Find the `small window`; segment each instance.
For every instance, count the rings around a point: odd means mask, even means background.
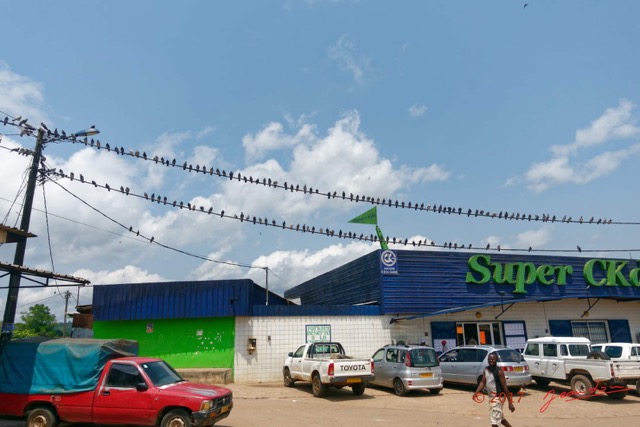
[[[536,343],[528,343],[525,349],[525,355],[534,356],[539,356],[539,345]]]
[[[398,357],[397,350],[393,349],[389,349],[387,352],[386,356],[386,360],[387,362],[396,363],[398,359]]]
[[[303,357],[304,353],[305,346],[300,346],[296,351],[293,356],[294,357],[298,358]]]
[[[375,362],[379,362],[383,360],[385,350],[383,349],[379,349],[373,356],[374,363]]]
[[[636,356],[640,355],[640,348],[633,346],[631,350],[631,354],[632,356]]]
[[[590,350],[589,346],[586,344],[570,344],[569,347],[569,351],[572,356],[586,356],[589,354]]]
[[[136,367],[132,365],[115,363],[112,365],[106,381],[106,386],[122,388],[135,388],[139,382],[143,382],[142,377]]]
[[[569,354],[568,349],[566,344],[562,344],[560,347],[560,354],[563,356],[568,356]]]
[[[607,346],[606,350],[606,354],[611,358],[620,358],[622,355],[622,347],[620,346]]]
[[[461,362],[475,362],[479,360],[477,360],[478,350],[474,349],[461,349],[458,353],[458,361]]]
[[[543,344],[543,355],[547,357],[558,357],[557,346],[556,344]]]

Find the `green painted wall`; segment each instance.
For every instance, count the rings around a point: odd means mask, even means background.
[[[233,368],[234,354],[234,344],[235,318],[231,317],[219,318],[182,319],[139,321],[97,321],[93,322],[94,338],[103,339],[124,338],[139,341],[139,352],[141,356],[146,356],[162,358],[175,368]]]

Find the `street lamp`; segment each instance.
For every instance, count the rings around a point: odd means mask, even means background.
[[[36,144],[34,149],[32,162],[29,173],[25,196],[23,214],[21,220],[20,230],[26,233],[28,233],[37,177],[38,169],[42,156],[42,152],[45,141],[45,130],[40,126],[37,135]],[[7,298],[0,337],[0,354],[5,343],[11,340],[13,332],[15,328],[15,317],[21,277],[21,272],[17,269],[11,271],[10,279],[8,289]],[[22,266],[24,261],[24,257],[26,250],[26,239],[20,239],[17,243],[13,265],[18,266]],[[78,132],[71,136],[83,137],[98,134],[99,132],[93,125],[89,128]]]

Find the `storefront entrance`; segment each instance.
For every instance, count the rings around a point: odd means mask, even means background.
[[[479,344],[496,345],[503,345],[501,326],[501,322],[456,322],[457,341],[458,345],[475,345]]]

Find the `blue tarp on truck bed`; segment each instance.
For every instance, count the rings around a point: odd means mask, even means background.
[[[9,341],[4,347],[0,356],[0,393],[30,394],[51,393],[66,393],[91,390],[95,389],[102,370],[107,361],[119,357],[138,355],[138,341],[119,339],[111,340],[89,339],[48,339],[38,338],[36,339],[22,339]]]

